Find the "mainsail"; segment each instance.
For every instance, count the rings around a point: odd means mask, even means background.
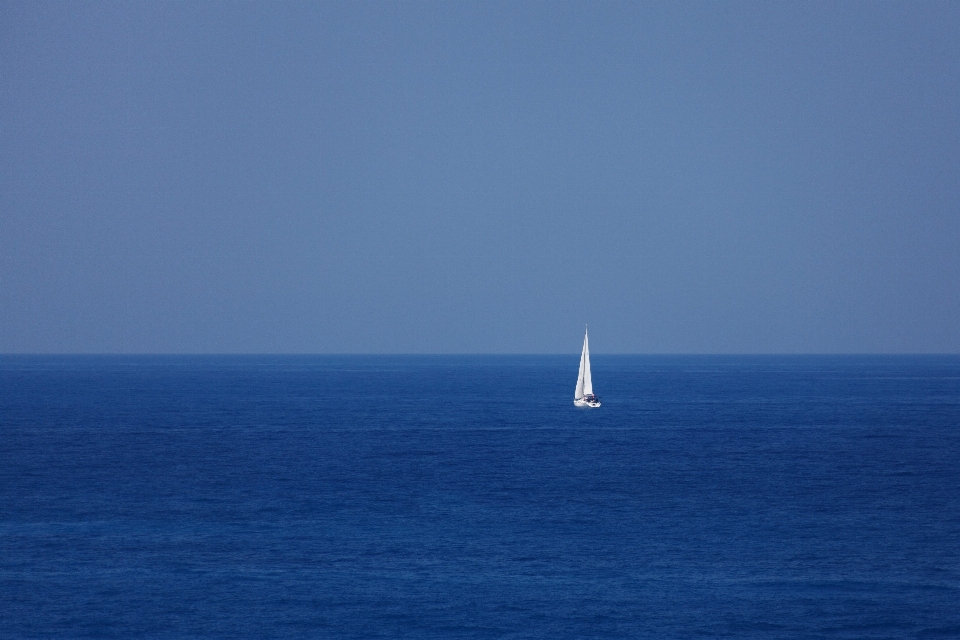
[[[593,395],[589,356],[588,335],[585,328],[585,335],[575,396],[575,400],[580,400],[586,395]]]

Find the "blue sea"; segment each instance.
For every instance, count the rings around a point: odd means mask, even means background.
[[[0,356],[0,638],[960,638],[960,356],[593,356],[593,384],[604,405],[596,410],[572,406],[579,355],[561,356]]]

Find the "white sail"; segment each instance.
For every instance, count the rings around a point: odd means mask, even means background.
[[[580,400],[586,395],[593,395],[591,372],[590,369],[588,338],[586,329],[580,364],[578,379],[575,394],[575,400]]]
[[[584,393],[584,368],[586,353],[586,344],[585,342],[581,357],[579,371],[575,395],[575,400],[582,400]]]
[[[582,357],[583,363],[583,395],[588,396],[593,395],[592,381],[590,363],[590,359],[587,332],[585,328],[585,334]]]

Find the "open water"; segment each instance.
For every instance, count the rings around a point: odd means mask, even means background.
[[[594,410],[572,407],[578,356],[488,357],[0,357],[0,638],[960,638],[960,357],[593,357],[594,382],[604,406]]]

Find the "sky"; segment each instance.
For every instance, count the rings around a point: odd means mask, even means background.
[[[0,353],[578,353],[586,323],[596,353],[959,353],[960,337],[960,2],[12,2],[0,1]]]

